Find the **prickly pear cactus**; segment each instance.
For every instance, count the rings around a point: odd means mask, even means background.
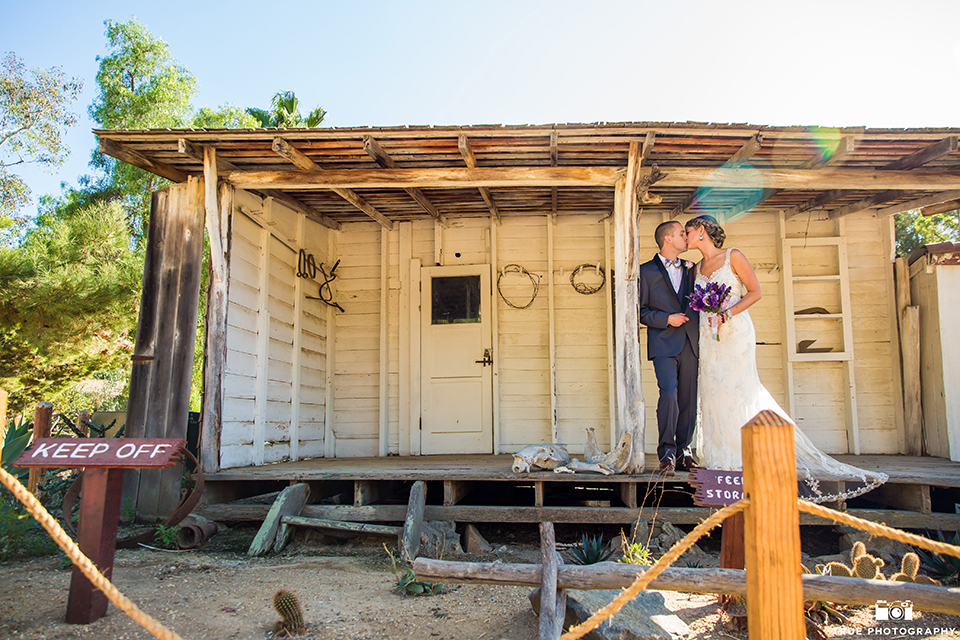
[[[305,627],[302,608],[297,597],[291,592],[284,590],[280,590],[275,594],[273,602],[276,610],[281,616],[282,620],[276,623],[274,630],[274,637],[280,637],[300,635],[305,632]]]
[[[885,578],[880,569],[885,564],[883,560],[866,553],[864,553],[856,558],[853,569],[856,577],[867,579],[871,579],[884,580]]]
[[[897,573],[890,577],[890,581],[906,582],[910,582],[918,584],[935,585],[941,584],[925,575],[917,575],[920,565],[918,554],[909,551],[902,559],[900,572]]]
[[[827,571],[821,571],[822,574],[840,577],[854,577],[854,574],[851,568],[839,562],[831,562],[824,566]],[[820,566],[818,566],[818,570],[820,570]]]
[[[862,541],[856,541],[853,545],[851,549],[851,564],[854,565],[856,564],[857,558],[867,553],[865,545]]]

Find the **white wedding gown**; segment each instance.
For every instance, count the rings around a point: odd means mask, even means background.
[[[719,341],[713,337],[708,322],[709,313],[700,312],[697,448],[706,469],[742,470],[740,429],[761,410],[771,410],[793,423],[795,430],[798,479],[802,481],[800,497],[816,502],[836,501],[862,494],[880,485],[889,478],[885,473],[867,471],[839,462],[819,451],[779,405],[760,382],[757,368],[755,330],[748,311],[742,311],[719,327]],[[731,286],[731,291],[726,307],[736,304],[742,296],[743,286],[730,265],[731,249],[727,249],[724,265],[708,277],[701,274],[699,263],[696,269],[696,284],[703,286],[711,282]],[[820,481],[829,481],[830,485],[821,488]]]

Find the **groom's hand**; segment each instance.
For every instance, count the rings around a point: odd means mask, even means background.
[[[671,314],[668,318],[668,325],[674,327],[678,327],[688,321],[688,317],[682,313]]]

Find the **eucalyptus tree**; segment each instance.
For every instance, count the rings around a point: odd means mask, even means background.
[[[24,62],[11,52],[6,55],[0,65],[0,234],[13,228],[21,230],[27,221],[19,212],[30,200],[30,189],[21,176],[16,173],[15,167],[35,164],[50,168],[61,165],[67,158],[70,151],[63,138],[66,129],[78,121],[71,107],[82,91],[82,81],[76,78],[68,78],[61,68],[33,69],[28,73]]]

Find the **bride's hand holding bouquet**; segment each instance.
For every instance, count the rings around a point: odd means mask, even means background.
[[[722,312],[726,309],[725,305],[731,291],[731,286],[709,281],[706,285],[695,285],[694,291],[687,296],[692,310],[707,314],[712,336],[719,341],[719,324],[725,320]]]

